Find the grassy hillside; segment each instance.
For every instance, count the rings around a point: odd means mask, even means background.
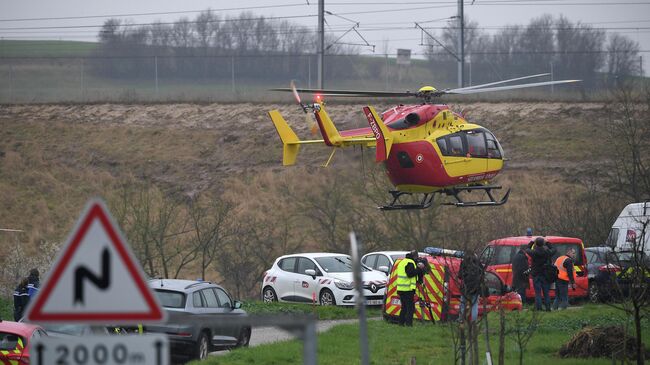
[[[309,168],[314,175],[320,173],[318,166],[327,159],[329,151],[325,147],[307,146],[300,151],[298,167],[286,168],[281,167],[281,145],[265,111],[278,107],[303,138],[310,138],[303,116],[295,107],[288,105],[220,104],[201,105],[177,104],[173,105],[57,105],[4,107],[0,116],[0,146],[1,160],[0,185],[4,191],[0,219],[5,225],[32,231],[36,230],[55,239],[62,239],[78,209],[89,195],[100,194],[124,179],[149,180],[168,189],[187,193],[207,189],[223,184],[225,180],[268,172],[278,177],[295,170]],[[478,104],[456,105],[465,110],[467,115],[493,131],[502,143],[509,161],[503,177],[512,178],[513,171],[530,172],[539,171],[570,182],[579,173],[606,160],[608,154],[601,153],[603,146],[597,142],[606,139],[603,129],[606,117],[600,104],[522,103]],[[331,105],[328,111],[342,129],[364,126],[361,105]],[[332,169],[347,169],[347,165],[360,166],[359,150],[338,151],[333,162]]]
[[[608,196],[585,197],[595,170],[609,164],[610,157],[605,129],[609,117],[602,103],[519,103],[460,103],[450,106],[495,133],[506,151],[507,165],[495,182],[513,190],[508,205],[492,209],[460,209],[447,207],[418,212],[379,212],[375,206],[387,203],[390,186],[381,165],[374,164],[374,150],[349,149],[338,151],[328,169],[320,167],[328,158],[330,150],[322,146],[302,146],[296,167],[281,167],[282,146],[265,112],[278,108],[302,139],[312,138],[299,108],[289,104],[150,104],[22,105],[2,106],[0,114],[0,228],[22,229],[24,233],[0,233],[0,244],[43,258],[30,263],[6,262],[0,273],[8,291],[27,264],[45,268],[56,252],[56,243],[63,242],[88,198],[101,195],[114,209],[138,200],[137,187],[145,183],[174,204],[183,205],[202,194],[213,200],[228,199],[233,208],[228,215],[236,232],[233,253],[250,278],[225,278],[244,297],[257,296],[256,282],[275,257],[284,253],[308,250],[348,250],[347,233],[353,229],[364,234],[366,249],[404,249],[414,246],[435,244],[450,247],[480,246],[492,238],[523,233],[530,225],[538,232],[585,237],[587,244],[597,244],[625,202],[598,209],[584,209],[590,214],[601,214],[600,222],[582,212],[584,198],[591,202]],[[330,102],[328,111],[341,130],[367,126],[360,104]],[[196,261],[180,270],[180,277],[198,277]],[[225,268],[214,262],[205,277],[223,277]],[[188,245],[193,237],[189,234],[178,236],[178,245]],[[180,224],[168,234],[192,231]],[[133,243],[143,239],[126,229]],[[388,104],[376,104],[378,111],[392,107]],[[231,257],[220,251],[218,258]]]

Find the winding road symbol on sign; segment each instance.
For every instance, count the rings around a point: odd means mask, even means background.
[[[37,323],[60,322],[130,324],[163,321],[164,312],[146,281],[141,267],[108,211],[104,203],[98,199],[93,199],[88,204],[49,273],[45,276],[45,280],[35,300],[31,301],[26,315],[28,320]]]
[[[98,277],[85,266],[81,266],[76,268],[74,276],[75,283],[74,296],[74,302],[82,304],[84,303],[84,279],[91,281],[95,286],[102,290],[106,290],[110,284],[110,254],[108,248],[103,248],[101,261],[102,273],[101,277]]]

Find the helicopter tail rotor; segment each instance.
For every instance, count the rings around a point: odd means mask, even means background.
[[[290,83],[290,88],[293,95],[296,101],[299,105],[305,114],[305,123],[312,135],[316,135],[318,132],[318,126],[316,122],[312,118],[307,111],[313,110],[313,105],[306,104],[302,103],[301,98],[299,94],[295,85],[295,83],[292,79]]]

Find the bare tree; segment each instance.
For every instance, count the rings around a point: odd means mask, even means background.
[[[210,266],[225,244],[234,234],[234,219],[232,213],[234,204],[220,197],[212,199],[201,194],[194,196],[188,203],[188,211],[192,236],[191,244],[197,251],[199,255],[201,274],[201,278],[206,278],[206,269]]]
[[[349,190],[349,185],[344,183],[345,178],[340,171],[333,171],[333,176],[324,177],[318,186],[300,194],[298,204],[311,223],[309,231],[314,242],[321,242],[322,249],[335,252],[345,252],[348,244],[347,235],[352,229],[352,196]]]
[[[553,16],[546,14],[538,18],[532,19],[528,26],[524,28],[519,39],[520,44],[518,48],[525,51],[518,58],[518,63],[522,66],[526,68],[528,73],[534,73],[549,69],[553,56],[555,37]]]
[[[608,81],[610,86],[617,87],[622,86],[622,83],[626,81],[632,76],[640,74],[638,59],[639,46],[638,42],[634,41],[628,37],[618,34],[614,34],[610,36],[609,43],[607,47],[607,54],[608,58],[607,67]]]
[[[604,65],[604,55],[603,50],[605,39],[605,34],[603,30],[597,30],[590,26],[578,23],[573,25],[566,17],[561,17],[556,21],[557,31],[557,78],[576,78],[582,80],[582,91],[584,96],[585,89],[595,87],[597,80],[597,74]]]
[[[527,345],[537,330],[541,319],[541,312],[539,311],[527,310],[529,311],[518,311],[512,312],[507,332],[512,336],[511,338],[518,348],[519,352],[519,364],[523,365],[523,358]]]
[[[649,313],[650,303],[650,258],[643,249],[649,241],[648,236],[650,229],[650,218],[640,218],[636,220],[637,227],[632,229],[633,234],[628,234],[628,240],[632,241],[631,250],[610,255],[608,259],[608,267],[610,271],[606,273],[605,279],[600,279],[600,285],[609,288],[609,305],[624,312],[633,322],[636,339],[634,357],[638,365],[645,364],[645,351],[642,336],[642,323]],[[623,353],[624,358],[628,355]],[[613,270],[612,264],[616,266]]]
[[[191,263],[197,258],[196,249],[186,243],[184,237],[189,232],[187,214],[180,203],[172,197],[165,194],[153,185],[146,184],[127,189],[123,188],[118,196],[110,200],[110,205],[116,213],[116,218],[122,227],[130,242],[136,256],[141,263],[147,275],[154,277],[176,278]]]
[[[613,173],[609,179],[612,189],[637,202],[647,198],[650,190],[650,90],[646,90],[644,94],[639,96],[633,88],[626,87],[618,90],[615,95],[615,100],[607,105],[609,120],[608,126],[609,142],[612,148],[612,157],[610,167]]]

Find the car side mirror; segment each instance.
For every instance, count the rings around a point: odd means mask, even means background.
[[[242,307],[242,303],[240,301],[236,300],[233,303],[233,309],[240,309]]]
[[[313,269],[306,269],[305,272],[305,274],[312,276],[314,279],[316,276],[316,271]]]
[[[383,272],[387,275],[389,274],[389,270],[388,266],[383,265],[381,266],[380,266],[376,269]]]
[[[513,291],[513,288],[507,285],[503,285],[502,288],[502,295],[506,295],[505,294]]]

